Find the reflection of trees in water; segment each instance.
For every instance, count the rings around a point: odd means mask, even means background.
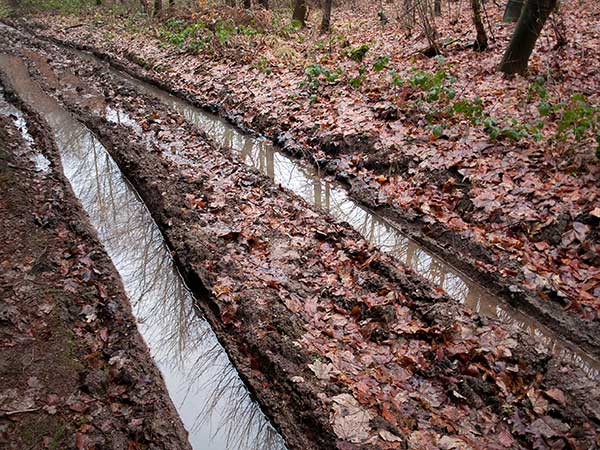
[[[169,372],[176,371],[184,386],[175,386],[182,393],[181,402],[190,402],[196,409],[190,433],[192,440],[194,433],[206,433],[206,428],[218,421],[213,437],[226,441],[228,448],[251,449],[283,449],[281,440],[257,405],[251,398],[206,321],[200,318],[193,305],[193,299],[178,274],[160,233],[149,213],[123,178],[115,163],[87,129],[75,122],[65,120],[56,135],[57,141],[64,150],[63,161],[65,171],[115,265],[119,270],[147,341],[168,382]]]
[[[311,204],[328,212],[337,219],[347,222],[372,243],[421,275],[435,285],[443,288],[448,295],[481,314],[498,318],[550,343],[547,348],[555,348],[561,354],[566,352],[570,360],[581,358],[576,352],[565,350],[548,330],[541,331],[540,326],[536,321],[503,305],[462,274],[402,234],[385,220],[358,205],[348,197],[345,190],[337,187],[323,179],[317,171],[277,152],[269,141],[245,135],[221,119],[205,112],[156,88],[135,82],[137,87],[158,98],[184,116],[187,121],[198,126],[218,145],[238,151],[244,161],[286,188],[298,194]],[[579,366],[589,370],[590,364],[586,363]]]

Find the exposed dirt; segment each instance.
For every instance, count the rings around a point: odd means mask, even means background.
[[[93,130],[140,193],[165,236],[186,279],[198,295],[201,307],[242,375],[283,434],[290,448],[415,448],[594,448],[599,435],[600,405],[598,387],[573,368],[538,349],[535,339],[507,330],[497,322],[482,319],[436,291],[388,257],[376,251],[347,226],[316,213],[300,199],[273,186],[270,181],[249,169],[232,154],[213,148],[200,131],[157,102],[113,81],[110,74],[92,65],[83,66],[57,50],[45,49],[47,59],[28,57],[32,73],[45,74],[38,80]],[[102,92],[106,102],[128,114],[139,129],[108,123],[96,102],[83,102],[80,93],[84,85],[86,92]],[[62,79],[72,79],[77,86],[62,86]]]
[[[8,449],[189,449],[187,435],[169,398],[162,378],[136,328],[127,298],[115,269],[92,231],[85,215],[62,174],[60,160],[47,131],[35,115],[29,111],[26,115],[29,131],[35,139],[34,145],[25,141],[11,119],[0,117],[0,226],[3,231],[3,243],[0,252],[0,447]],[[52,162],[48,172],[36,172],[29,158],[34,150],[42,153]]]
[[[108,23],[85,25],[85,18],[61,18],[60,27],[41,18],[39,22],[29,19],[25,25],[38,27],[35,32],[75,47],[91,51],[137,77],[155,84],[198,105],[215,111],[242,127],[270,135],[289,153],[319,164],[347,185],[352,195],[381,214],[398,222],[411,237],[442,255],[456,266],[508,300],[512,305],[535,316],[542,322],[592,353],[598,354],[600,347],[600,329],[594,300],[597,283],[593,268],[594,250],[598,245],[593,232],[588,233],[586,240],[585,263],[579,256],[569,255],[579,262],[563,267],[565,258],[548,246],[557,246],[566,233],[572,234],[573,221],[587,229],[598,224],[592,215],[564,213],[549,221],[547,225],[528,237],[529,221],[512,220],[512,225],[504,226],[500,220],[491,231],[478,229],[487,226],[489,213],[476,197],[488,188],[471,184],[459,171],[460,167],[434,167],[420,172],[423,161],[416,154],[426,152],[424,146],[436,144],[437,151],[446,152],[443,141],[432,143],[418,141],[409,155],[389,148],[372,135],[312,132],[297,124],[290,129],[292,110],[275,120],[272,111],[265,110],[264,95],[239,98],[232,94],[239,87],[228,78],[229,72],[218,66],[206,70],[191,63],[193,56],[187,55],[185,59],[144,36],[144,44],[135,35],[130,38],[141,45],[126,45],[122,39],[113,42],[109,37],[117,35],[106,31],[114,24]],[[506,147],[479,142],[471,151],[476,154],[481,151],[490,159],[506,151]],[[400,206],[393,196],[401,195],[401,202],[410,197],[413,204],[427,190],[434,192],[431,207],[428,200],[411,207]],[[415,180],[400,185],[377,181],[391,174],[409,175]],[[449,197],[455,206],[450,216],[435,203]],[[537,257],[523,269],[523,253]],[[380,115],[382,129],[386,129],[389,118],[384,110]],[[454,227],[458,222],[476,226],[474,231],[465,231],[464,226]],[[165,73],[159,61],[168,62],[173,70]],[[354,156],[348,159],[339,157],[352,151]],[[519,243],[525,235],[527,250]],[[568,273],[582,269],[581,273],[574,277]],[[67,26],[73,23],[83,26],[71,29]],[[562,285],[561,277],[574,286]],[[560,267],[558,277],[550,273]],[[126,31],[119,27],[119,36]],[[480,218],[473,223],[473,214]],[[458,213],[459,220],[450,219]],[[235,70],[249,69],[244,66]],[[210,84],[205,80],[210,75]]]

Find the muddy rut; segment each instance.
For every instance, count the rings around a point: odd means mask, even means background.
[[[51,92],[101,141],[141,196],[165,238],[186,281],[196,295],[199,305],[240,373],[291,448],[544,448],[591,447],[597,444],[600,407],[598,387],[580,369],[544,350],[542,341],[466,310],[389,256],[378,251],[347,224],[338,223],[247,166],[236,154],[216,148],[201,129],[154,99],[116,81],[109,71],[39,42],[11,35],[15,47],[2,49],[5,53],[21,47],[20,60],[3,59],[7,85],[34,108]],[[46,94],[29,79],[21,62],[25,61]]]

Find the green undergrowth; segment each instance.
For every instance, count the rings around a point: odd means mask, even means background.
[[[308,65],[305,70],[305,77],[298,87],[310,97],[311,103],[316,102],[322,94],[325,86],[346,83],[357,90],[369,82],[369,77],[378,72],[388,73],[387,88],[390,94],[402,92],[403,98],[401,108],[407,117],[424,118],[433,138],[441,138],[452,127],[460,123],[466,123],[482,129],[492,142],[503,141],[521,142],[525,140],[544,142],[549,148],[576,146],[588,146],[600,159],[600,108],[592,104],[586,96],[580,93],[575,93],[566,98],[550,95],[546,89],[544,79],[536,79],[528,87],[524,110],[534,104],[538,114],[523,114],[514,117],[497,115],[487,109],[480,97],[463,92],[459,95],[455,89],[456,79],[452,74],[451,67],[439,56],[434,70],[424,70],[413,67],[408,70],[401,71],[391,65],[388,55],[375,56],[371,63],[364,62],[370,48],[366,45],[345,49],[345,56],[357,64],[351,71],[319,64]]]
[[[266,27],[253,19],[247,20],[248,23],[237,23],[231,18],[217,18],[209,21],[199,20],[185,20],[181,18],[169,18],[158,25],[158,38],[165,44],[169,44],[194,54],[205,51],[214,52],[224,48],[234,48],[238,47],[251,48],[256,47],[260,39],[269,34],[279,35],[288,38],[300,35],[301,25],[295,21],[284,21],[274,16],[270,25]]]
[[[20,12],[36,13],[47,12],[54,12],[64,14],[82,14],[90,11],[96,7],[96,2],[89,0],[22,0],[19,5]]]
[[[0,19],[2,18],[9,17],[13,12],[12,8],[9,5],[5,0],[0,0]]]

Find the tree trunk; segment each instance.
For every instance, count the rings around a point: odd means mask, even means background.
[[[439,17],[442,13],[441,4],[441,0],[434,0],[434,12],[435,16]]]
[[[155,0],[154,3],[154,7],[153,14],[154,16],[158,16],[161,13],[162,9],[162,0]]]
[[[292,18],[292,20],[295,20],[301,23],[303,28],[306,24],[306,19],[307,11],[306,0],[295,0],[294,4],[294,8]]]
[[[517,24],[509,45],[504,55],[499,69],[506,74],[523,74],[527,71],[529,59],[545,23],[557,4],[557,0],[526,0],[524,7]]]
[[[475,26],[477,35],[476,39],[474,43],[474,51],[485,51],[488,47],[488,41],[487,36],[482,19],[481,14],[481,5],[480,0],[471,0],[473,22]]]
[[[508,23],[511,22],[517,22],[520,16],[525,0],[508,0],[508,2],[503,17],[503,21]]]
[[[402,12],[405,26],[411,30],[415,23],[415,15],[416,17],[415,8],[412,0],[403,0],[403,10]]]
[[[330,32],[331,14],[332,4],[332,0],[323,0],[323,15],[320,31],[323,34]]]
[[[265,8],[266,9],[270,8],[269,7],[269,1],[267,0],[259,0],[259,4]]]

